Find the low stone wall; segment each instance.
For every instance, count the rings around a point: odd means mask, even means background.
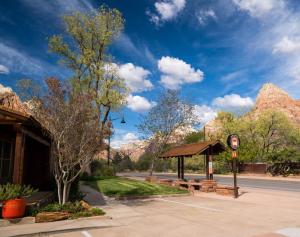
[[[216,188],[216,193],[220,195],[229,196],[234,196],[234,187],[227,186],[223,186],[219,185]],[[239,190],[239,187],[238,188]]]
[[[201,187],[200,191],[205,192],[214,192],[216,191],[217,183],[215,180],[202,180],[201,183]]]

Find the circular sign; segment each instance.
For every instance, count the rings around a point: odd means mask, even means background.
[[[233,150],[237,150],[240,144],[240,140],[238,136],[239,135],[234,134],[232,134],[228,136],[227,141],[228,146]]]

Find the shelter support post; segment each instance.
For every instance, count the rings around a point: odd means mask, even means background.
[[[205,161],[206,175],[206,179],[209,180],[209,156],[207,153],[205,156]]]
[[[180,179],[181,175],[180,176],[181,170],[180,165],[181,167],[180,162],[180,157],[177,157],[178,163],[178,179]]]
[[[181,179],[184,179],[184,157],[181,157]]]

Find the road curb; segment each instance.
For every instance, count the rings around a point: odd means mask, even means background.
[[[115,197],[115,200],[122,200],[126,201],[128,200],[145,199],[162,198],[169,197],[177,197],[192,196],[192,194],[190,193],[187,193],[183,194],[178,194],[162,195],[155,195],[139,196],[127,196]]]

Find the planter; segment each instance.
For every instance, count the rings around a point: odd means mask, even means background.
[[[23,217],[25,213],[26,203],[25,199],[21,198],[17,199],[13,199],[5,201],[2,204],[2,217],[5,219],[10,219]]]

